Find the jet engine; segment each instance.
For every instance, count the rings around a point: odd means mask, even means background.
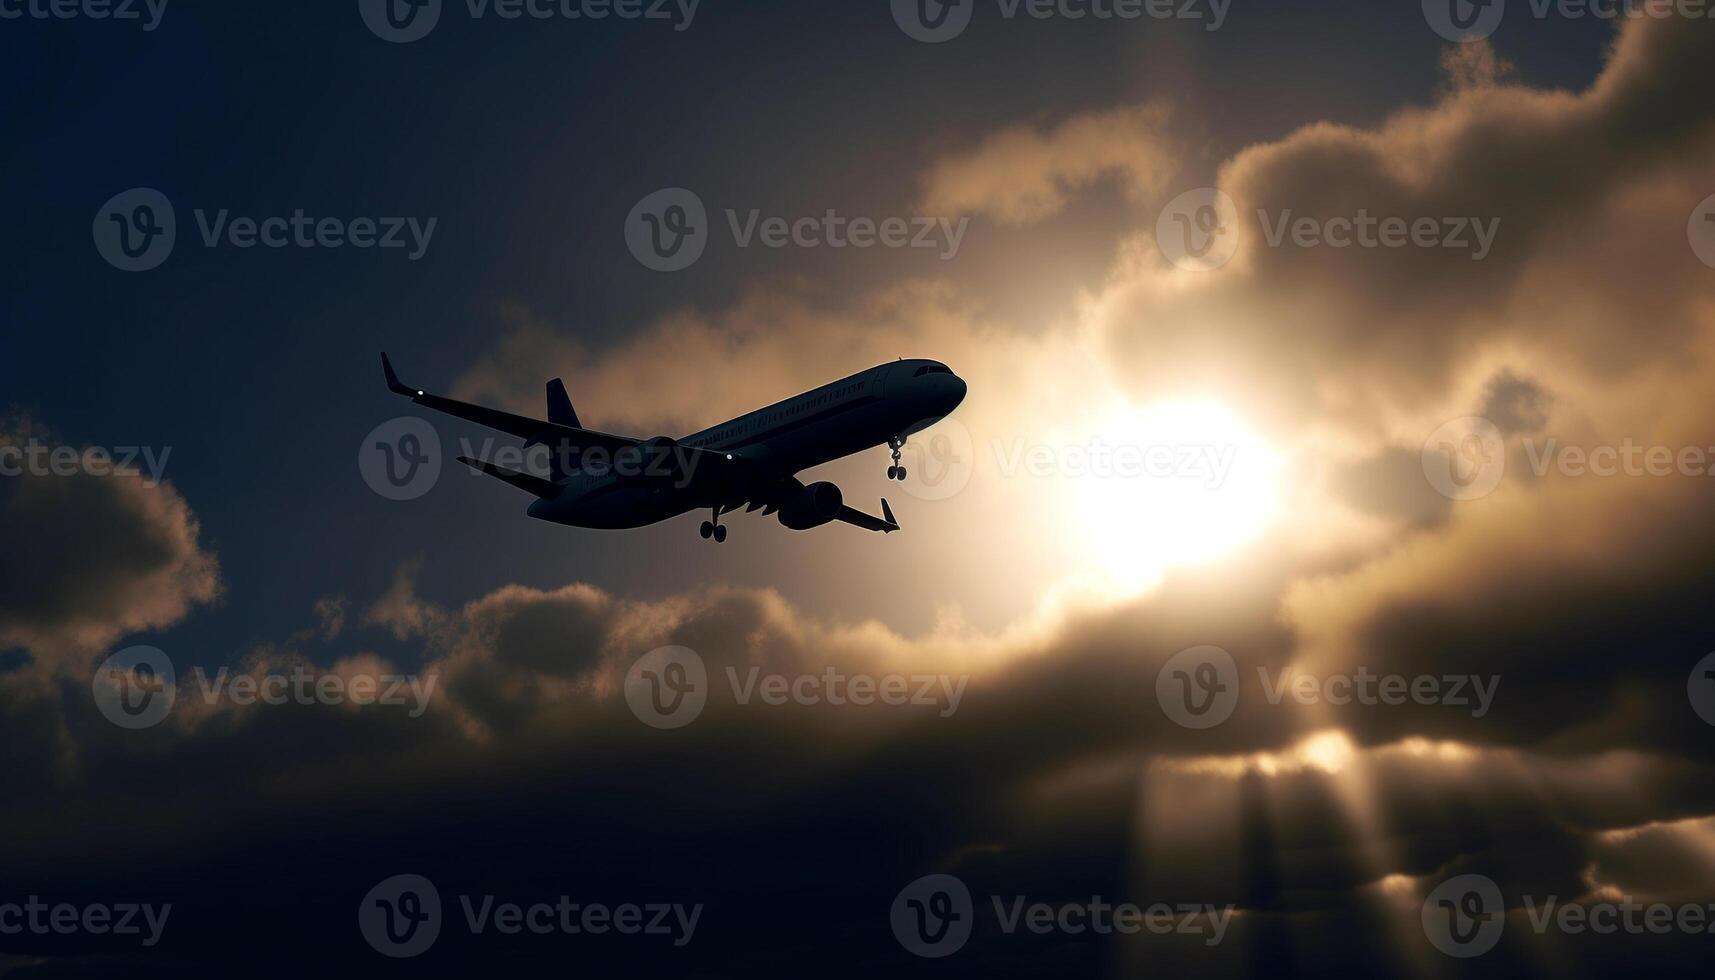
[[[837,517],[843,505],[843,495],[839,488],[830,482],[817,482],[795,490],[781,503],[778,513],[778,520],[784,527],[794,530],[808,530],[828,523]]]

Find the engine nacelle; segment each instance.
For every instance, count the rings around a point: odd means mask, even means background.
[[[825,524],[835,519],[843,506],[843,494],[837,486],[829,482],[817,482],[804,487],[787,498],[780,507],[777,520],[785,527],[794,530],[808,530]]]

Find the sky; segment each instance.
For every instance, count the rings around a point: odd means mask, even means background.
[[[0,689],[0,973],[33,976],[328,972],[343,975],[583,968],[634,973],[958,976],[1688,974],[1704,962],[1715,912],[1715,633],[1707,609],[1715,362],[1715,22],[1692,0],[1612,18],[1569,3],[1071,3],[709,0],[627,6],[446,1],[395,30],[381,2],[126,5],[0,0],[0,167],[13,189],[0,298]],[[970,385],[964,404],[904,447],[909,479],[887,482],[885,446],[811,470],[868,511],[885,495],[903,530],[787,529],[763,514],[731,515],[725,544],[699,539],[694,514],[629,532],[578,530],[528,519],[525,495],[456,464],[516,443],[390,395],[378,352],[413,386],[539,417],[547,379],[562,377],[586,426],[643,437],[684,434],[896,357],[943,360]],[[660,928],[501,928],[496,908],[660,909]],[[701,205],[694,262],[665,272],[637,233],[662,200]],[[400,495],[376,480],[376,442],[423,424],[439,466]],[[85,915],[130,903],[171,910],[147,943]],[[136,257],[119,230],[141,202],[175,226]],[[248,248],[244,223],[298,217],[314,233]],[[893,222],[921,244],[855,246],[854,222]],[[150,681],[161,715],[127,713],[119,684]],[[699,696],[668,711],[652,684],[687,675]],[[391,929],[437,895],[416,949]],[[1175,928],[1115,927],[1112,908],[1136,906]],[[73,927],[32,921],[30,900],[77,909]],[[748,228],[811,219],[782,243]]]

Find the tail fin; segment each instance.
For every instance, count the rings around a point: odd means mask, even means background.
[[[546,392],[548,419],[551,423],[578,428],[583,428],[569,398],[566,388],[561,379],[556,378],[547,383]]]

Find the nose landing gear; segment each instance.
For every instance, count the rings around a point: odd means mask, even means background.
[[[904,437],[893,437],[888,440],[888,444],[891,451],[892,464],[887,471],[887,476],[889,480],[905,481],[907,473],[906,469],[901,463],[901,449],[905,442]]]
[[[717,543],[723,543],[727,538],[727,528],[718,523],[722,507],[716,505],[713,509],[713,521],[703,521],[698,532],[704,540],[712,538]]]

